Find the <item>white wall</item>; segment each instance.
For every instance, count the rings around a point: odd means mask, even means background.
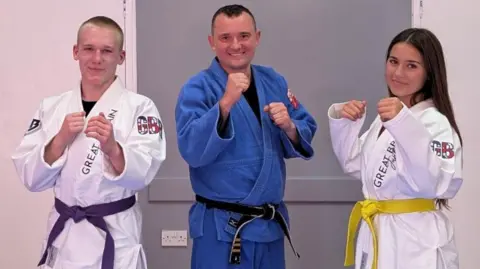
[[[96,15],[108,15],[123,24],[123,0],[82,0],[73,5],[73,1],[55,0],[34,1],[16,0],[14,1],[0,1],[0,26],[2,62],[0,66],[0,126],[2,130],[0,142],[0,169],[2,176],[0,187],[3,192],[0,198],[1,211],[0,220],[0,268],[12,268],[21,269],[34,268],[40,256],[40,244],[45,234],[45,224],[48,210],[52,203],[52,192],[36,193],[28,193],[18,181],[10,159],[10,154],[23,135],[41,98],[67,90],[78,78],[78,68],[72,57],[71,51],[78,25],[88,17]],[[478,269],[476,248],[480,239],[480,217],[476,208],[477,200],[475,195],[480,188],[478,154],[480,147],[476,122],[470,122],[469,117],[475,120],[480,93],[475,79],[480,76],[480,55],[474,48],[479,41],[480,15],[480,2],[473,0],[413,0],[416,6],[423,2],[423,18],[415,17],[415,23],[432,30],[437,34],[444,46],[447,62],[449,84],[457,118],[463,135],[465,146],[465,184],[458,197],[452,201],[453,210],[451,213],[456,229],[462,269]],[[135,67],[133,48],[134,35],[127,34],[127,64],[125,76],[125,66],[119,70],[119,75],[126,80],[128,85],[134,87],[136,78],[132,71]],[[130,12],[131,17],[127,17],[127,21],[133,21],[135,15]],[[131,0],[126,2],[131,9],[135,1]],[[135,30],[131,24],[127,31]]]
[[[105,15],[114,19],[123,26],[123,0],[81,0],[75,1],[53,0],[34,1],[18,0],[1,0],[0,5],[0,51],[1,55],[0,74],[0,126],[2,130],[0,137],[0,171],[1,175],[0,186],[2,193],[0,197],[0,268],[10,268],[21,269],[34,268],[40,258],[41,241],[46,234],[45,228],[48,212],[53,203],[52,192],[36,193],[27,192],[16,176],[10,157],[15,146],[19,142],[30,122],[34,112],[43,97],[64,92],[74,85],[79,79],[78,64],[72,59],[72,47],[76,40],[76,32],[79,25],[90,16]],[[118,71],[120,77],[125,78],[125,64]]]
[[[480,92],[478,80],[480,76],[480,55],[478,51],[478,42],[480,42],[480,0],[415,0],[418,7],[423,1],[423,15],[421,19],[416,21],[420,25],[433,31],[441,41],[446,55],[448,80],[451,96],[459,126],[464,142],[464,184],[458,196],[451,202],[452,210],[450,214],[456,228],[457,243],[460,254],[460,269],[475,269],[480,268],[478,260],[478,250],[480,239],[480,211],[477,207],[478,203],[477,195],[480,190],[480,167],[479,154],[480,150],[478,109],[480,97]]]

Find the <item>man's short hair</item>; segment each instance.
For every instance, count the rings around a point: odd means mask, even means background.
[[[77,35],[77,44],[79,41],[80,37],[80,33],[83,27],[87,25],[94,25],[94,26],[110,28],[116,31],[118,34],[120,49],[121,51],[123,48],[124,38],[124,34],[122,29],[117,22],[110,18],[105,16],[95,16],[83,22],[79,28]]]
[[[229,18],[234,18],[239,16],[243,13],[246,13],[251,16],[251,17],[253,21],[255,30],[256,30],[256,21],[254,17],[254,16],[250,10],[242,5],[237,4],[233,4],[231,5],[226,5],[218,9],[214,14],[211,21],[211,31],[213,35],[213,31],[214,25],[216,19],[219,15],[223,14]]]

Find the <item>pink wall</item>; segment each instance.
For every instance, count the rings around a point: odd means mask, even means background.
[[[79,79],[78,64],[72,59],[72,47],[76,39],[76,31],[80,23],[89,17],[96,15],[108,15],[124,26],[123,0],[92,0],[70,1],[54,0],[32,1],[16,0],[12,1],[2,0],[0,4],[0,50],[1,54],[0,75],[0,124],[2,131],[0,142],[0,188],[3,192],[0,198],[1,211],[0,222],[0,268],[26,269],[35,267],[39,260],[41,243],[46,233],[45,229],[47,213],[53,202],[51,190],[41,193],[28,193],[16,176],[10,156],[14,148],[19,142],[30,122],[34,112],[42,98],[68,90]],[[125,78],[124,65],[119,71],[120,77]]]
[[[439,1],[413,0],[419,7],[423,1],[423,19],[418,21],[422,26],[430,29],[436,33],[443,45],[447,64],[447,70],[449,87],[458,125],[462,133],[464,145],[464,182],[462,188],[457,196],[451,203],[453,209],[449,213],[455,226],[456,240],[459,252],[461,269],[475,269],[480,268],[478,258],[478,249],[480,245],[480,218],[478,206],[480,186],[480,160],[479,156],[480,148],[480,133],[478,111],[480,96],[480,92],[478,84],[480,55],[478,51],[478,45],[480,41],[480,35],[478,29],[480,25],[480,2],[476,0]]]
[[[52,204],[52,193],[48,191],[43,193],[28,193],[20,183],[13,169],[10,154],[23,135],[39,102],[43,97],[68,90],[78,79],[77,64],[73,61],[71,52],[78,25],[88,17],[96,15],[108,15],[123,24],[123,0],[82,0],[77,2],[61,0],[27,1],[21,0],[1,0],[0,5],[0,51],[1,55],[0,74],[0,126],[2,130],[0,142],[0,189],[4,191],[0,197],[1,212],[0,221],[0,268],[10,268],[21,269],[34,268],[40,256],[40,244],[45,235],[45,224],[48,210]],[[424,2],[423,20],[416,20],[423,26],[431,29],[437,33],[444,46],[448,65],[449,83],[458,121],[462,132],[465,144],[465,184],[459,195],[452,203],[454,209],[451,213],[456,227],[458,245],[460,252],[461,268],[472,269],[478,268],[478,249],[480,238],[480,219],[476,206],[478,199],[476,195],[480,189],[478,153],[480,149],[477,109],[480,98],[478,83],[480,55],[476,48],[480,39],[478,33],[480,2],[474,0],[432,1],[412,0],[415,5]],[[131,88],[135,83],[134,62],[130,62],[126,67],[119,70],[119,75],[125,78]],[[134,60],[134,35],[129,35],[127,42],[127,59]],[[134,19],[133,12],[127,15],[127,21]],[[128,7],[132,7],[135,0],[127,0]],[[135,25],[131,24],[126,28],[133,30]]]

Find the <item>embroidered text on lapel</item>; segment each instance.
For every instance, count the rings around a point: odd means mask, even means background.
[[[37,131],[41,128],[41,121],[38,119],[33,119],[28,129],[24,135],[25,136],[33,133]]]
[[[98,155],[101,150],[101,149],[100,145],[98,141],[95,141],[90,148],[90,149],[87,153],[83,166],[82,165],[81,171],[84,175],[88,175],[91,171],[93,165],[97,155]],[[118,111],[112,108],[108,114],[107,119],[111,122],[113,121]]]
[[[295,109],[299,108],[298,107],[298,99],[297,101],[296,97],[290,89],[288,89],[287,94],[288,98],[290,102],[294,108]]]
[[[91,169],[96,157],[101,149],[100,150],[100,146],[97,143],[93,143],[90,149],[87,154],[86,158],[82,167],[81,170],[84,175],[88,175],[91,171]]]
[[[115,117],[115,115],[118,111],[119,110],[111,109],[110,113],[108,114],[107,118],[109,121],[113,121],[113,120]]]
[[[396,158],[395,141],[391,141],[389,145],[386,150],[387,151],[381,161],[381,163],[375,176],[374,182],[374,186],[378,188],[382,186],[385,177],[387,173],[389,168],[396,170]]]

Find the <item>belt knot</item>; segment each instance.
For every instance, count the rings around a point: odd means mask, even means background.
[[[262,207],[264,212],[262,218],[268,220],[273,220],[275,216],[276,212],[276,209],[274,205],[270,204],[264,204]]]
[[[85,219],[86,218],[86,214],[85,209],[79,206],[73,206],[71,207],[72,213],[71,218],[73,219],[75,223],[77,223]]]
[[[362,206],[361,210],[361,214],[363,218],[364,219],[368,219],[370,218],[379,212],[379,204],[377,201],[367,200],[362,202],[361,201]]]

